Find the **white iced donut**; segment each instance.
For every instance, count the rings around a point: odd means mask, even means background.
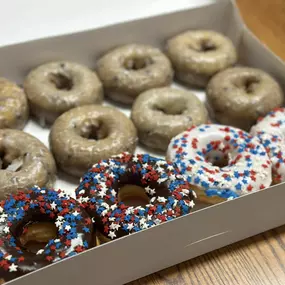
[[[251,136],[252,135],[256,135],[260,132],[265,132],[269,134],[277,135],[285,138],[285,108],[277,108],[272,111],[268,113],[265,117],[259,119],[257,124],[252,127],[250,131]]]
[[[228,199],[232,199],[251,192],[260,190],[270,186],[272,179],[271,170],[271,163],[264,147],[259,141],[257,137],[252,137],[248,133],[236,128],[213,124],[209,124],[191,128],[184,132],[173,138],[168,148],[167,157],[172,161],[176,162],[183,173],[188,176],[188,182],[197,186],[198,199],[202,202],[213,204]]]
[[[273,184],[277,184],[285,181],[285,141],[283,137],[281,136],[270,134],[263,132],[261,132],[257,134],[257,136],[265,148],[270,159],[272,164],[272,178]]]

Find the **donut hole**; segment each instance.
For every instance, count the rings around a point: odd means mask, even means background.
[[[60,90],[64,90],[68,91],[72,89],[73,87],[73,80],[65,74],[61,73],[50,73],[49,76],[49,81],[53,84],[54,84],[56,88]]]
[[[152,64],[153,62],[151,58],[149,57],[133,57],[125,59],[124,64],[123,64],[125,69],[130,70],[134,70],[134,71],[138,70],[143,69]]]
[[[89,140],[96,140],[96,141],[104,139],[108,137],[108,129],[105,124],[101,121],[97,121],[95,122],[86,122],[83,126],[80,131],[80,136]]]
[[[165,106],[157,106],[159,105],[154,106],[154,110],[164,113],[166,115],[181,115],[187,110],[184,104],[179,104],[179,102],[176,102],[172,104],[168,104]]]
[[[17,240],[19,243],[21,248],[29,252],[33,253],[37,253],[39,250],[44,248],[51,239],[56,239],[58,235],[57,228],[54,222],[48,221],[31,221],[23,225],[23,224],[19,226],[16,232]]]
[[[125,184],[127,185],[122,185],[118,190],[118,201],[123,203],[128,206],[132,206],[135,207],[140,206],[144,206],[150,203],[150,199],[146,193],[144,188],[140,186],[133,184]]]
[[[221,168],[228,166],[230,164],[229,160],[229,156],[226,154],[221,153],[217,151],[211,151],[211,152],[207,154],[206,159],[209,162],[214,166]]]
[[[191,43],[188,47],[198,52],[206,52],[213,51],[217,49],[217,45],[214,43],[209,39],[201,39],[201,40],[196,42],[196,44]]]
[[[0,152],[0,168],[3,170],[11,171],[16,172],[21,170],[24,163],[24,158],[21,156],[17,154],[7,153],[5,151],[1,151],[3,152]]]
[[[259,79],[258,79],[254,77],[250,78],[247,78],[244,83],[244,88],[246,93],[249,94],[255,93],[254,92],[256,88],[256,84],[257,85],[260,83]]]
[[[217,46],[209,39],[203,39],[202,41],[201,39],[200,46],[200,51],[204,52],[213,51],[217,49]]]

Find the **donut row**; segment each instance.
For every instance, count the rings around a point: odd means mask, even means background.
[[[70,197],[60,190],[56,191],[44,188],[34,187],[25,192],[19,191],[0,203],[0,271],[1,281],[5,282],[71,256],[75,255],[98,244],[95,238],[99,236],[101,241],[111,240],[116,238],[146,229],[189,213],[194,206],[195,194],[187,181],[180,173],[175,164],[144,154],[132,155],[126,152],[96,164],[83,176],[79,185],[76,190],[76,200]],[[136,207],[133,200],[135,195],[139,202]]]

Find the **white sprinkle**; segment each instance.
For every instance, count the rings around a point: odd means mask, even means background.
[[[12,255],[7,255],[9,256],[5,257],[6,260],[10,260],[12,257]]]
[[[80,214],[77,210],[73,212],[73,216],[75,216],[75,217]]]
[[[2,213],[4,209],[0,206],[0,213]]]
[[[133,223],[129,223],[127,227],[127,228],[130,232],[132,230],[134,226],[133,227]]]
[[[117,207],[117,205],[116,204],[112,204],[114,205],[110,205],[112,206],[110,207],[112,211],[116,209]]]
[[[85,190],[83,189],[79,191],[79,193],[80,195],[85,194]]]
[[[89,197],[83,197],[82,200],[84,202],[88,202],[89,201]]]
[[[9,233],[10,231],[9,227],[6,226],[6,228],[5,226],[3,231],[6,233]]]
[[[50,204],[52,210],[56,209],[57,205],[53,200],[52,204]]]
[[[158,171],[156,172],[163,173],[164,171],[164,169],[160,167],[159,166],[156,170]]]
[[[59,216],[58,215],[57,220],[60,221],[64,220],[64,217],[63,216]]]
[[[174,168],[172,165],[168,165],[167,169],[171,171],[175,169]]]
[[[56,221],[55,224],[57,228],[60,228],[62,226],[62,222],[60,221]]]
[[[174,181],[176,178],[174,174],[171,174],[169,177],[170,180]]]
[[[160,184],[166,181],[167,179],[167,177],[163,178],[160,178],[156,181]]]
[[[70,231],[71,227],[70,225],[66,225],[65,228],[66,231]]]
[[[158,202],[164,203],[168,200],[164,197],[159,197],[157,198]]]
[[[108,235],[111,239],[115,238],[116,236],[116,234],[112,231],[110,231]]]
[[[59,198],[62,198],[66,196],[67,195],[63,192],[60,192],[58,195]]]
[[[37,251],[36,255],[41,255],[44,251],[44,249],[41,249]]]
[[[18,266],[13,263],[9,266],[9,272],[16,272],[18,267]]]
[[[135,162],[139,161],[138,160],[138,157],[134,156],[132,160]]]
[[[106,196],[106,192],[102,190],[103,191],[99,191],[98,193],[98,196],[102,198]]]

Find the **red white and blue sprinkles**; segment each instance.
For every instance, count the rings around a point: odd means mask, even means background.
[[[265,117],[259,118],[257,124],[252,127],[250,131],[251,136],[252,135],[256,135],[261,132],[263,132],[274,135],[277,135],[281,137],[285,138],[285,108],[277,108],[272,111],[268,113]]]
[[[78,202],[61,191],[50,190],[48,189],[35,187],[26,192],[19,192],[15,195],[12,195],[5,200],[0,202],[0,275],[7,281],[40,268],[46,265],[77,254],[87,249],[91,246],[92,234],[93,226],[92,221],[86,212],[80,208]],[[46,246],[35,254],[26,250],[20,245],[18,240],[19,230],[24,230],[24,225],[30,222],[40,222],[41,217],[47,220],[54,222],[58,230],[58,237],[49,241]]]
[[[188,180],[191,184],[196,185],[202,188],[207,196],[218,196],[225,199],[232,199],[247,193],[265,188],[270,186],[272,180],[271,173],[271,163],[265,149],[256,137],[252,137],[247,133],[236,128],[213,124],[205,124],[197,127],[193,127],[173,138],[168,148],[167,157],[172,161],[177,164],[183,174],[189,177]],[[228,164],[224,167],[214,166],[215,162],[222,159],[228,160]]]
[[[191,189],[190,185],[179,172],[176,166],[161,159],[155,158],[147,154],[142,154],[132,155],[128,153],[124,153],[119,155],[95,164],[83,177],[79,186],[76,190],[77,199],[82,206],[95,218],[98,228],[102,225],[101,232],[108,238],[113,239],[157,225],[183,215],[188,214],[194,206],[195,193]],[[150,199],[150,203],[145,206],[132,207],[118,201],[117,194],[119,190],[121,182],[125,180],[128,176],[130,181],[134,181],[144,188]],[[166,195],[162,196],[158,193],[166,189]]]
[[[265,148],[270,159],[272,164],[272,177],[273,181],[275,184],[280,183],[285,181],[285,140],[284,138],[277,135],[269,134],[264,132],[260,132],[256,135]]]

